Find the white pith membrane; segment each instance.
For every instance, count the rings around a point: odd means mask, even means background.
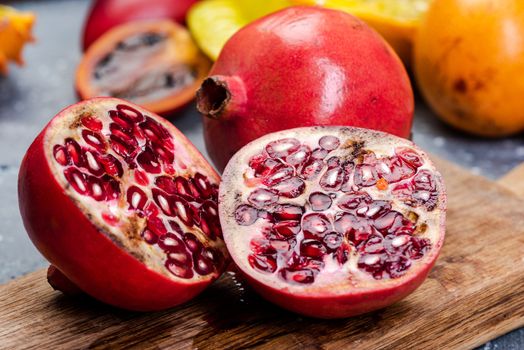
[[[188,57],[196,55],[196,47],[188,54],[191,49],[184,46],[194,46],[188,33],[171,26],[156,28],[154,23],[150,24],[144,23],[137,27],[136,33],[130,35],[126,30],[112,36],[112,41],[104,48],[105,52],[100,52],[98,61],[93,64],[91,75],[89,76],[92,96],[109,96],[126,99],[139,104],[160,100],[173,95],[194,83],[197,77],[197,69],[191,65]]]
[[[216,278],[221,271],[227,251],[221,237],[217,208],[218,176],[185,137],[169,124],[151,116],[148,112],[124,101],[108,98],[99,98],[74,105],[55,118],[45,134],[44,145],[47,160],[57,180],[63,187],[65,192],[102,234],[108,236],[112,241],[151,269],[173,280],[187,282]]]
[[[435,259],[443,242],[445,213],[445,197],[442,179],[425,153],[409,141],[387,134],[364,129],[343,127],[312,127],[294,129],[270,134],[248,144],[233,157],[223,173],[219,197],[219,209],[224,238],[233,259],[240,269],[265,285],[295,293],[309,295],[343,294],[356,290],[383,288],[404,283]],[[282,216],[282,210],[288,213],[292,211],[285,205],[293,205],[305,209],[291,218]],[[319,173],[304,171],[315,162],[321,164]],[[326,220],[311,220],[316,214],[325,215]],[[282,225],[294,228],[290,230],[282,229]],[[358,201],[356,194],[365,200]]]

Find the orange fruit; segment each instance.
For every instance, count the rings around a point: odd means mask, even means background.
[[[415,47],[415,74],[421,91],[429,104],[441,119],[455,127],[473,134],[492,137],[498,137],[518,133],[524,131],[524,54],[524,2],[520,0],[493,1],[489,0],[435,0],[429,9],[425,19],[421,24]]]
[[[32,13],[19,12],[12,8],[7,6],[0,5],[0,73],[5,74],[7,73],[7,65],[9,61],[13,61],[21,65],[23,62],[21,52],[25,43],[33,40],[31,32],[35,17]]]

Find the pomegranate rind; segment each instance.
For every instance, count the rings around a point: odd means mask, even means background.
[[[93,217],[85,206],[73,195],[70,186],[64,188],[63,182],[57,178],[56,171],[51,165],[52,151],[48,141],[49,134],[63,127],[64,121],[73,113],[83,110],[97,111],[97,105],[112,105],[125,104],[153,118],[164,126],[176,140],[185,145],[185,151],[195,159],[201,169],[215,183],[219,183],[219,176],[187,138],[171,124],[159,117],[131,103],[113,98],[96,98],[75,104],[63,110],[54,117],[37,137],[29,148],[21,164],[18,183],[19,206],[25,228],[30,238],[37,248],[51,264],[57,267],[71,282],[90,295],[106,303],[125,309],[140,311],[152,311],[164,309],[178,305],[193,298],[215,280],[219,277],[227,261],[218,270],[210,274],[191,279],[183,279],[156,271],[125,250],[125,241],[116,241],[102,221]],[[228,254],[222,249],[226,259]]]
[[[409,141],[386,133],[353,127],[315,127],[297,128],[269,134],[249,143],[234,155],[224,170],[219,191],[219,213],[225,242],[233,260],[253,288],[264,298],[284,308],[303,315],[321,318],[342,318],[361,314],[388,306],[406,297],[422,284],[435,263],[444,241],[445,231],[446,196],[442,178],[425,152]],[[250,159],[261,151],[272,141],[293,138],[303,141],[310,137],[319,138],[326,135],[334,135],[340,138],[343,145],[345,141],[367,141],[372,140],[374,145],[381,145],[382,152],[393,152],[394,147],[406,147],[415,151],[425,160],[423,168],[431,171],[438,186],[438,198],[436,208],[432,211],[428,234],[431,238],[431,248],[420,260],[416,260],[402,277],[378,280],[348,280],[344,283],[330,283],[325,281],[320,285],[313,284],[309,285],[289,283],[278,278],[276,274],[263,273],[253,268],[249,263],[247,257],[250,252],[246,245],[256,228],[247,226],[241,226],[237,223],[234,215],[236,206],[247,201],[241,199],[244,192],[247,199],[250,190],[240,186]],[[307,188],[301,203],[299,198],[287,202],[301,206],[309,195]],[[368,149],[376,151],[371,145]]]

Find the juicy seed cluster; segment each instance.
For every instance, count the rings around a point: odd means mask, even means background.
[[[105,116],[99,117],[91,115],[82,116],[78,125],[80,137],[78,141],[71,137],[65,139],[64,144],[56,144],[52,150],[56,162],[62,166],[65,179],[78,194],[90,197],[96,201],[107,203],[100,215],[105,222],[114,227],[123,227],[123,221],[145,221],[142,232],[129,232],[129,239],[138,239],[158,248],[165,254],[165,266],[173,275],[183,278],[192,278],[195,272],[200,275],[208,275],[218,268],[223,259],[219,250],[201,243],[209,240],[213,241],[221,236],[217,207],[218,186],[209,182],[208,178],[201,173],[189,174],[177,174],[186,169],[182,162],[175,162],[175,143],[172,136],[166,128],[152,118],[127,105],[119,104]],[[114,213],[115,208],[123,209],[127,215],[120,218]],[[195,231],[200,232],[198,238]]]
[[[340,269],[349,262],[351,256],[355,257],[357,268],[377,279],[397,278],[405,274],[415,260],[422,258],[431,247],[430,239],[421,237],[428,227],[414,211],[401,212],[394,209],[394,198],[415,209],[432,211],[436,208],[439,196],[436,180],[430,171],[422,168],[424,161],[417,152],[409,148],[398,147],[392,156],[378,157],[362,143],[350,141],[343,144],[337,136],[322,136],[313,147],[294,138],[286,138],[270,142],[262,152],[253,156],[244,175],[245,185],[253,189],[242,203],[236,207],[235,216],[237,225],[246,226],[256,225],[261,233],[251,240],[248,261],[253,268],[264,273],[275,273],[289,283],[311,284],[326,265],[337,264]],[[380,199],[372,197],[378,192],[383,194]]]

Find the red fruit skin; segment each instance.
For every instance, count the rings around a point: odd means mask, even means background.
[[[204,114],[204,132],[207,149],[216,167],[221,171],[236,151],[249,142],[270,132],[303,126],[322,125],[334,125],[355,126],[384,131],[402,137],[409,138],[414,110],[414,98],[409,78],[399,58],[386,42],[373,30],[360,20],[343,12],[313,7],[291,7],[267,16],[252,23],[237,32],[226,44],[210,73],[210,77],[203,85],[214,85],[225,90],[225,102],[218,108],[211,103],[218,99],[203,87],[197,94],[198,109]]]
[[[431,263],[424,267],[424,270],[412,276],[411,280],[404,284],[399,286],[393,286],[387,289],[374,290],[370,290],[337,296],[314,296],[292,295],[284,291],[273,288],[261,283],[252,277],[245,273],[242,274],[248,281],[250,285],[262,296],[269,301],[295,313],[310,317],[326,319],[331,319],[344,318],[363,314],[384,308],[403,299],[413,292],[423,283],[434,264],[437,256]]]
[[[171,19],[176,22],[184,24],[187,11],[197,0],[95,0],[87,17],[84,27],[83,42],[82,47],[84,52],[98,37],[113,27],[123,23],[137,20],[154,19]]]
[[[211,281],[180,283],[169,279],[149,269],[138,260],[123,250],[95,227],[64,192],[64,190],[56,180],[45,157],[43,140],[46,130],[51,126],[52,120],[37,137],[28,150],[21,164],[18,183],[19,206],[25,228],[30,238],[37,248],[50,263],[61,268],[61,272],[83,291],[104,302],[125,309],[139,311],[155,311],[175,306],[192,298],[202,291]]]

